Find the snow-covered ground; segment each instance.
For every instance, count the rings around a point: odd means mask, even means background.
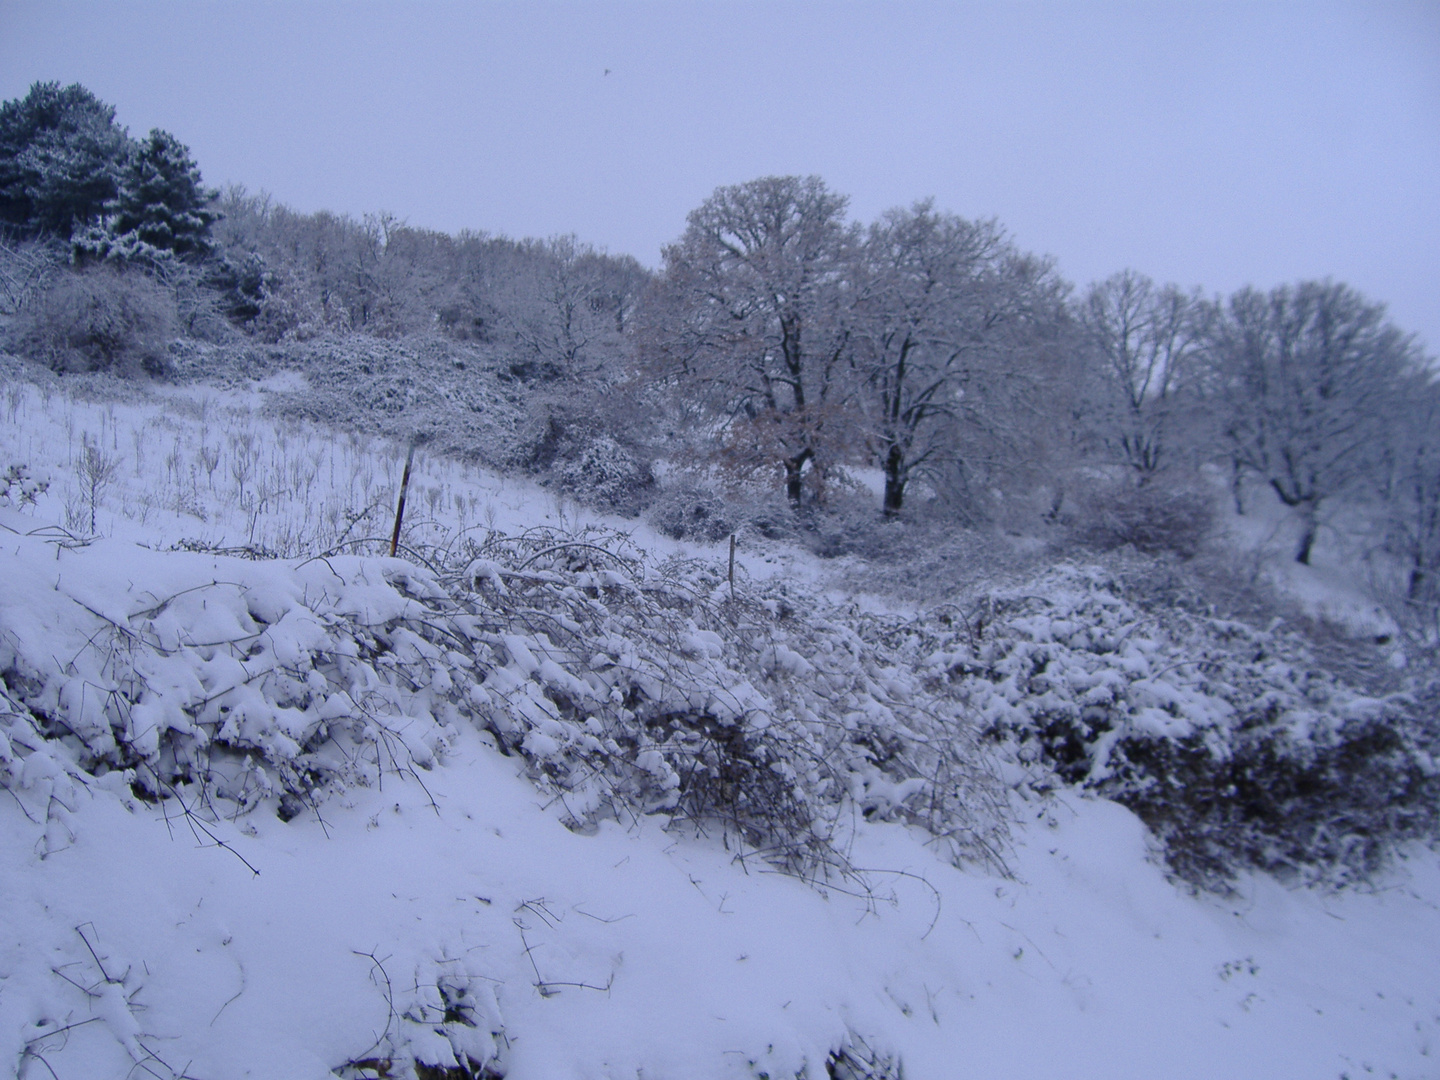
[[[563,800],[535,785],[489,735],[431,706],[433,725],[408,739],[411,767],[362,768],[325,800],[282,822],[266,798],[248,813],[136,797],[123,772],[81,774],[64,739],[49,753],[6,742],[0,754],[8,778],[0,807],[0,1061],[23,1077],[323,1078],[350,1062],[349,1076],[403,1075],[403,1059],[447,1066],[466,1055],[510,1078],[825,1077],[861,1076],[842,1061],[902,1062],[906,1077],[1287,1078],[1440,1076],[1440,858],[1420,849],[1373,888],[1336,893],[1286,888],[1263,876],[1241,878],[1234,898],[1198,895],[1167,880],[1138,819],[1113,803],[1069,794],[1020,802],[1005,858],[1010,874],[970,862],[956,869],[914,825],[855,817],[845,835],[851,875],[808,884],[652,814],[567,830]],[[405,450],[270,418],[261,408],[265,392],[179,391],[97,403],[11,381],[0,399],[0,466],[22,462],[52,481],[36,505],[0,518],[0,658],[52,666],[83,686],[86,618],[127,621],[165,599],[157,583],[196,587],[197,604],[173,606],[174,638],[199,650],[229,616],[208,606],[226,584],[263,582],[321,621],[391,597],[382,559],[302,565],[298,557],[388,531]],[[422,454],[411,490],[412,541],[443,545],[461,535],[578,525],[589,517],[535,488]],[[777,571],[801,584],[819,573],[798,553],[742,552],[755,576]],[[372,573],[375,592],[317,600],[331,573],[348,588]],[[663,556],[680,548],[628,522],[633,547]],[[214,550],[250,547],[297,558],[274,567]],[[254,654],[257,663],[304,637],[295,626]],[[722,550],[685,549],[720,568]],[[91,534],[105,539],[77,547],[62,533]]]
[[[1366,507],[1325,506],[1310,565],[1298,564],[1293,557],[1301,533],[1298,518],[1266,485],[1252,482],[1245,486],[1244,515],[1237,514],[1229,491],[1216,500],[1220,529],[1231,549],[1246,563],[1246,569],[1267,582],[1312,618],[1328,621],[1358,636],[1396,636],[1395,622],[1374,599],[1373,588],[1378,582],[1381,568],[1373,563],[1382,538]],[[1217,492],[1227,485],[1215,476]]]

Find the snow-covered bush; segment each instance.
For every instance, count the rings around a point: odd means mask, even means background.
[[[1113,798],[1134,809],[1162,842],[1171,869],[1194,884],[1220,888],[1241,867],[1256,867],[1286,876],[1342,882],[1368,877],[1402,840],[1435,837],[1440,809],[1439,733],[1434,718],[1408,696],[1368,697],[1320,669],[1298,637],[1169,608],[1148,612],[1127,601],[1117,583],[1100,572],[1062,568],[1020,589],[991,595],[967,611],[940,612],[915,631],[932,651],[923,661],[967,701],[1011,766],[1011,781],[1028,790],[1071,783]]]
[[[294,380],[293,386],[268,393],[273,410],[355,434],[380,435],[405,443],[417,433],[428,434],[430,451],[469,461],[513,464],[512,444],[524,417],[524,403],[497,382],[488,352],[433,336],[389,340],[351,335],[324,336],[261,347],[251,344],[199,348],[190,343],[173,354],[174,376],[222,384],[246,385],[253,379],[286,374]]]
[[[654,483],[650,468],[609,435],[599,435],[583,443],[575,456],[559,464],[555,470],[556,483],[565,494],[606,509],[632,515],[638,512],[645,496]]]
[[[890,561],[902,529],[896,517],[882,517],[875,496],[867,491],[852,490],[832,492],[823,506],[807,507],[800,520],[803,529],[802,540],[811,551],[822,558],[856,557],[879,563]]]
[[[151,374],[164,373],[167,344],[179,327],[174,300],[165,288],[142,273],[97,266],[84,271],[64,274],[17,313],[9,332],[14,350],[59,370],[112,370],[123,373],[137,368]]]
[[[646,517],[658,531],[674,539],[688,539],[714,543],[735,531],[735,523],[733,511],[720,496],[704,487],[690,483],[668,484],[646,510]]]
[[[1128,545],[1146,554],[1171,552],[1188,559],[1197,554],[1213,529],[1214,511],[1211,497],[1199,488],[1156,483],[1139,486],[1128,483],[1109,483],[1097,481],[1086,486],[1076,496],[1078,506],[1068,517],[1070,530],[1081,543],[1101,551],[1108,551]]]
[[[0,506],[18,507],[34,503],[39,496],[49,489],[49,481],[34,475],[27,465],[11,464],[0,477]]]
[[[605,427],[606,413],[616,407],[615,401],[599,392],[589,399],[553,392],[528,395],[522,404],[528,413],[508,448],[507,464],[525,470],[574,500],[628,516],[636,516],[654,494],[655,480],[649,464],[633,439],[634,431],[625,432],[621,424]]]
[[[461,724],[478,725],[553,795],[572,828],[643,813],[722,834],[735,850],[807,875],[845,867],[836,843],[852,815],[909,821],[927,828],[951,857],[998,860],[1004,826],[1000,800],[959,700],[896,662],[886,635],[859,631],[813,601],[741,588],[733,601],[717,567],[691,562],[651,563],[622,551],[613,535],[568,536],[542,530],[437,555],[435,565],[340,554],[299,562],[259,562],[194,552],[152,553],[111,544],[70,552],[64,592],[38,568],[53,555],[42,536],[19,537],[0,594],[0,672],[9,705],[0,757],[4,785],[43,816],[60,783],[114,782],[146,799],[174,800],[191,813],[242,813],[264,805],[288,820],[350,785],[378,783],[387,770],[418,774],[441,763]]]
[[[868,637],[813,598],[787,594],[781,585],[758,591],[742,584],[732,600],[720,566],[677,559],[655,566],[616,554],[614,540],[573,539],[542,529],[517,539],[494,538],[467,568],[486,607],[543,631],[528,639],[503,638],[508,674],[485,681],[509,705],[491,716],[500,745],[526,753],[541,780],[565,790],[565,809],[581,824],[600,816],[659,811],[702,828],[719,827],[748,849],[789,868],[809,873],[837,859],[831,842],[846,811],[922,823],[956,857],[998,861],[1004,817],[972,728],[954,698],[929,691],[911,673],[896,665],[884,637]]]

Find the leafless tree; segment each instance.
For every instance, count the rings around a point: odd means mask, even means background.
[[[1387,547],[1401,560],[1405,575],[1405,599],[1408,604],[1431,608],[1440,605],[1440,385],[1432,371],[1417,374],[1408,381],[1391,417],[1389,445],[1394,470],[1386,501],[1388,524]]]
[[[721,418],[737,455],[746,463],[780,468],[791,506],[801,506],[807,466],[820,476],[838,457],[846,402],[847,352],[850,343],[848,262],[859,233],[845,221],[847,199],[829,190],[819,177],[765,177],[741,185],[719,188],[689,216],[685,234],[664,252],[665,273],[651,305],[647,352],[654,368],[702,397],[710,414]]]
[[[921,474],[952,485],[981,433],[992,446],[1019,404],[1012,391],[1034,385],[1034,333],[1047,301],[1059,295],[1049,266],[1018,253],[994,221],[973,222],[935,211],[928,201],[910,208],[888,212],[869,228],[855,268],[854,364],[859,374],[867,441],[885,476],[883,507],[887,517],[900,512],[909,482]]]
[[[1142,485],[1173,462],[1182,443],[1186,422],[1193,419],[1194,386],[1205,307],[1197,293],[1187,293],[1172,285],[1157,286],[1148,278],[1129,269],[1091,286],[1079,308],[1079,318],[1093,361],[1091,406],[1096,433],[1113,456],[1130,469]]]
[[[53,239],[32,240],[22,239],[14,231],[0,231],[0,317],[12,317],[53,283],[65,268],[67,260],[63,246]]]
[[[1267,294],[1246,288],[1215,308],[1206,345],[1206,358],[1227,447],[1237,465],[1262,479],[1302,520],[1296,561],[1309,564],[1323,503],[1373,481],[1397,394],[1407,375],[1421,365],[1416,344],[1386,319],[1383,305],[1373,303],[1343,284],[1325,281],[1278,287]]]
[[[593,378],[616,360],[629,327],[629,320],[649,275],[633,258],[614,258],[599,252],[570,235],[520,244],[510,262],[510,270],[497,294],[500,318],[534,359],[538,372],[548,378]]]

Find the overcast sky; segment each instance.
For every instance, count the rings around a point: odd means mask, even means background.
[[[927,196],[964,217],[998,217],[1023,248],[1054,256],[1066,278],[1081,284],[1127,267],[1212,292],[1330,275],[1388,303],[1394,320],[1440,353],[1440,3],[1131,4],[711,3],[302,3],[0,2],[0,98],[21,97],[34,80],[79,81],[112,105],[134,135],[162,126],[190,146],[209,183],[242,182],[300,210],[389,211],[417,226],[542,236],[565,232],[654,266],[690,211],[717,186],[769,174],[818,174],[850,199],[858,219]]]

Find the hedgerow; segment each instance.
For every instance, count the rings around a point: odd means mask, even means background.
[[[399,770],[423,783],[467,725],[481,729],[540,786],[573,829],[646,815],[718,837],[741,858],[760,858],[806,877],[846,870],[842,841],[857,818],[901,821],[925,828],[949,857],[1003,866],[1008,787],[1033,799],[1066,785],[1115,799],[1134,810],[1155,833],[1173,873],[1198,886],[1222,889],[1243,868],[1336,885],[1369,878],[1404,841],[1435,837],[1440,793],[1436,724],[1419,699],[1403,694],[1368,696],[1321,670],[1298,636],[1172,608],[1147,612],[1102,570],[1063,568],[971,603],[904,617],[864,614],[785,581],[729,583],[719,562],[650,559],[611,532],[540,529],[512,537],[494,532],[396,559],[338,551],[304,561],[253,560],[195,551],[138,556],[123,596],[92,599],[48,590],[42,602],[13,585],[0,612],[0,679],[5,686],[0,779],[35,814],[64,818],[67,786],[101,782],[206,815],[321,813],[329,795]],[[15,583],[57,537],[19,537]]]

